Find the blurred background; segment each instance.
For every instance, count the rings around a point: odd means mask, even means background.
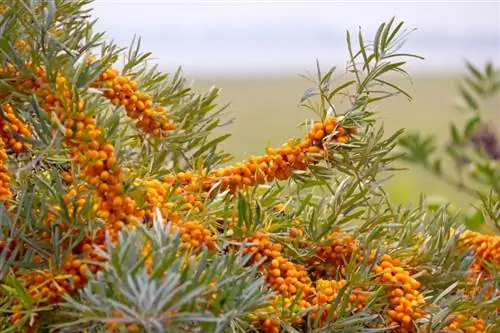
[[[345,38],[347,29],[356,35],[360,26],[366,40],[372,40],[379,25],[395,16],[398,21],[403,20],[408,29],[417,28],[410,35],[403,51],[424,56],[426,61],[409,59],[407,69],[413,77],[413,83],[395,77],[393,82],[403,86],[413,97],[412,101],[399,96],[381,103],[378,108],[380,121],[389,135],[401,127],[438,135],[444,145],[447,137],[449,120],[460,121],[464,116],[454,109],[457,81],[465,71],[465,59],[482,68],[487,61],[492,61],[497,66],[500,59],[500,1],[237,1],[153,1],[97,0],[92,4],[94,17],[98,18],[97,29],[107,32],[107,37],[122,46],[129,46],[134,34],[142,37],[142,50],[151,51],[161,68],[173,72],[180,66],[197,89],[204,90],[213,85],[222,88],[220,103],[230,103],[230,115],[235,121],[221,131],[234,134],[221,146],[239,159],[254,154],[262,154],[268,144],[276,146],[293,136],[303,135],[297,125],[305,118],[314,117],[311,113],[299,107],[299,99],[311,83],[298,75],[314,71],[318,59],[324,70],[337,65],[339,75],[343,72],[348,57]],[[460,205],[469,202],[469,198],[416,167],[408,171],[399,171],[389,183],[390,190],[401,203],[417,199],[420,193],[443,195]],[[495,99],[489,109],[497,111],[492,120],[500,120],[500,99]]]

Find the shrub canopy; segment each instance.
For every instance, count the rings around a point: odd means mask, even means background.
[[[140,39],[134,39],[129,49],[121,48],[93,29],[88,0],[26,1],[2,1],[0,24],[0,199],[0,292],[1,308],[0,327],[3,332],[347,332],[359,331],[430,332],[444,331],[493,332],[498,328],[499,293],[497,268],[500,260],[499,237],[465,230],[462,216],[451,213],[447,206],[429,207],[424,200],[406,207],[393,205],[384,188],[385,172],[392,170],[391,163],[402,156],[394,151],[402,131],[387,136],[375,120],[374,107],[378,101],[397,95],[411,96],[390,81],[392,74],[408,76],[404,68],[407,58],[421,58],[401,50],[409,31],[394,19],[382,24],[368,42],[361,32],[346,35],[348,64],[345,71],[334,68],[324,71],[318,63],[317,72],[307,77],[313,85],[301,98],[301,105],[311,111],[312,118],[304,122],[304,135],[235,164],[217,145],[229,136],[221,133],[221,117],[228,109],[217,104],[218,88],[200,93],[188,85],[181,71],[165,74],[149,62],[150,54],[140,51]],[[494,221],[494,202],[483,206],[491,212]],[[116,65],[120,55],[126,60],[121,68]]]

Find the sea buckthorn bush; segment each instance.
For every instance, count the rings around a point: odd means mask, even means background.
[[[230,135],[222,133],[227,106],[217,105],[218,88],[202,94],[188,85],[181,71],[163,74],[140,49],[140,40],[134,39],[128,51],[108,41],[104,34],[94,31],[94,21],[89,20],[90,0],[23,1],[2,1],[0,23],[0,226],[0,329],[4,332],[446,332],[497,332],[499,307],[498,266],[500,262],[499,235],[466,230],[460,216],[453,215],[443,206],[433,210],[423,203],[406,207],[393,205],[384,188],[384,173],[399,156],[393,152],[402,131],[387,136],[376,122],[374,110],[377,101],[399,94],[409,95],[391,82],[391,74],[405,74],[405,58],[421,58],[399,50],[408,34],[402,23],[393,19],[381,25],[373,37],[347,35],[348,65],[341,76],[335,68],[324,71],[320,65],[310,79],[314,86],[301,97],[300,104],[311,111],[311,118],[305,121],[303,138],[283,139],[285,143],[238,163],[217,146]],[[489,214],[492,223],[498,223],[499,215]]]

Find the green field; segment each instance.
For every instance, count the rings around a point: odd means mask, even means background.
[[[222,88],[220,102],[222,104],[230,102],[229,113],[235,121],[222,130],[234,134],[221,146],[240,160],[249,155],[262,154],[267,144],[276,146],[286,141],[288,137],[302,136],[302,130],[297,125],[306,118],[313,118],[314,114],[309,110],[299,107],[299,100],[305,90],[311,86],[307,80],[298,76],[271,78],[224,78],[208,80],[204,79],[196,80],[195,87],[203,91],[212,85]],[[447,139],[449,130],[448,122],[452,119],[458,123],[464,120],[465,116],[455,109],[453,103],[457,93],[456,89],[457,77],[422,77],[413,77],[413,84],[396,80],[412,95],[413,101],[398,96],[382,102],[377,106],[378,116],[386,132],[390,134],[401,128],[425,133],[436,134],[443,145]],[[411,170],[398,172],[389,182],[388,187],[396,202],[401,203],[418,200],[420,193],[445,196],[460,206],[472,201],[469,197],[444,183],[415,166],[409,166]],[[496,100],[491,106],[498,110],[500,101]]]

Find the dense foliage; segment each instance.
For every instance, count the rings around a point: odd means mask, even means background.
[[[382,24],[369,43],[359,31],[355,39],[347,32],[349,59],[345,72],[338,76],[335,67],[325,72],[318,64],[316,73],[309,78],[316,86],[305,93],[300,102],[315,115],[304,123],[305,135],[235,164],[229,164],[231,157],[216,146],[229,135],[217,136],[214,131],[223,125],[220,117],[227,108],[216,105],[217,88],[201,94],[188,86],[181,72],[164,74],[148,62],[150,54],[139,51],[140,40],[134,40],[129,50],[123,50],[93,30],[94,22],[89,19],[91,0],[2,1],[0,27],[1,150],[0,155],[0,299],[2,332],[342,332],[364,331],[425,332],[456,331],[469,333],[498,331],[499,290],[497,268],[500,263],[499,236],[482,234],[464,228],[461,216],[451,215],[445,206],[430,210],[424,200],[413,207],[394,206],[384,190],[384,173],[399,156],[393,152],[401,132],[387,137],[374,121],[373,103],[406,92],[390,82],[391,74],[406,75],[404,58],[419,56],[399,52],[409,32],[394,19]],[[126,61],[122,67],[115,65],[121,54]],[[491,215],[492,222],[498,224],[499,215]]]

